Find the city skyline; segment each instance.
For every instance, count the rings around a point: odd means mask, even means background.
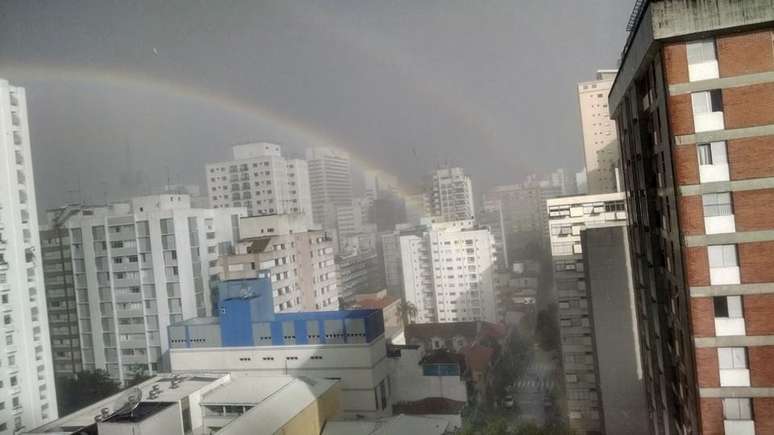
[[[98,1],[57,11],[58,6],[19,2],[6,5],[7,25],[0,26],[0,76],[30,89],[33,160],[40,169],[39,204],[42,210],[78,200],[77,189],[86,202],[104,202],[105,190],[110,200],[148,192],[171,177],[176,184],[205,184],[200,168],[207,162],[222,159],[233,144],[267,140],[287,147],[291,157],[301,156],[306,147],[331,146],[347,151],[358,164],[386,171],[403,180],[419,180],[426,168],[447,162],[465,167],[481,191],[495,184],[506,184],[535,172],[548,172],[556,167],[582,168],[579,116],[572,85],[604,67],[614,68],[626,29],[621,25],[632,8],[628,2],[600,1],[594,7],[570,3],[565,13],[555,14],[559,4],[527,3],[518,8],[504,1],[472,9],[464,3],[413,5],[414,19],[389,6],[346,4],[303,8],[294,3],[246,5],[238,2],[231,11],[215,11],[203,6],[161,8],[149,17],[149,9],[140,4],[113,11]],[[490,24],[473,33],[451,31],[435,15],[435,10],[456,23],[465,17]],[[221,31],[184,25],[181,20],[200,14]],[[200,52],[190,53],[189,44],[199,44],[213,56],[213,62],[201,63]],[[588,45],[567,44],[565,34],[572,31],[585,35]],[[551,23],[543,41],[531,37],[537,23]],[[459,51],[472,58],[475,66],[459,65]],[[561,128],[544,128],[558,110]],[[379,58],[395,54],[403,61],[393,65]],[[475,46],[497,42],[489,52],[479,53]],[[249,55],[236,60],[228,54],[242,50]],[[234,72],[252,69],[258,74],[244,77]],[[179,26],[159,26],[162,16]],[[515,94],[513,99],[502,100],[502,90]],[[272,21],[288,21],[288,28],[278,28]],[[358,93],[343,92],[343,81]],[[58,20],[78,10],[78,18]],[[329,58],[343,58],[347,69]],[[70,41],[60,50],[54,49],[60,41]],[[109,31],[101,29],[100,22],[109,23]],[[315,22],[318,15],[331,24]],[[418,37],[427,43],[411,44]]]

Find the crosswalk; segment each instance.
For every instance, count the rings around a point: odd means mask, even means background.
[[[549,392],[553,390],[555,386],[555,382],[552,378],[534,377],[530,377],[519,380],[513,387],[513,390],[517,391],[532,392],[537,392],[541,391],[545,392]]]

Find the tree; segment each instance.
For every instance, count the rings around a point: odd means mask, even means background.
[[[416,307],[413,303],[404,300],[400,300],[402,301],[398,307],[398,311],[401,316],[403,323],[404,327],[413,322],[417,315],[418,311]]]
[[[78,373],[72,378],[56,378],[56,388],[59,412],[59,415],[66,415],[112,395],[120,391],[120,387],[118,383],[111,378],[107,371],[99,369],[91,371],[83,371]]]
[[[542,310],[538,313],[536,329],[538,340],[540,345],[543,350],[549,351],[558,349],[559,345],[559,330],[558,325],[557,310],[555,305],[552,305],[546,309]]]

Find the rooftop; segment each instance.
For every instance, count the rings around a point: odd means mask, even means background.
[[[389,435],[393,434],[412,435],[442,435],[447,429],[450,423],[444,419],[429,417],[424,417],[401,414],[399,415],[379,420],[359,421],[331,421],[327,423],[322,435]]]

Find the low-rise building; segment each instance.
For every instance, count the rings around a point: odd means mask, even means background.
[[[137,386],[97,402],[71,414],[25,433],[31,435],[53,434],[64,435],[113,435],[124,434],[147,435],[176,435],[199,434],[225,435],[286,434],[304,435],[320,432],[328,419],[336,415],[339,409],[339,381],[331,379],[284,376],[261,376],[251,373],[191,373],[159,374]]]
[[[386,338],[391,341],[396,337],[403,334],[404,327],[400,309],[401,299],[391,295],[387,294],[387,290],[384,289],[377,292],[369,293],[357,294],[353,303],[349,305],[349,308],[358,309],[378,309],[382,310],[383,314]]]
[[[382,310],[359,310],[292,313],[275,313],[273,309],[272,287],[268,272],[258,270],[255,278],[224,280],[219,283],[219,317],[195,318],[170,326],[170,363],[173,372],[224,372],[241,371],[272,375],[284,374],[298,376],[335,378],[341,380],[341,410],[346,415],[362,415],[375,418],[391,414],[389,366],[387,361]]]

